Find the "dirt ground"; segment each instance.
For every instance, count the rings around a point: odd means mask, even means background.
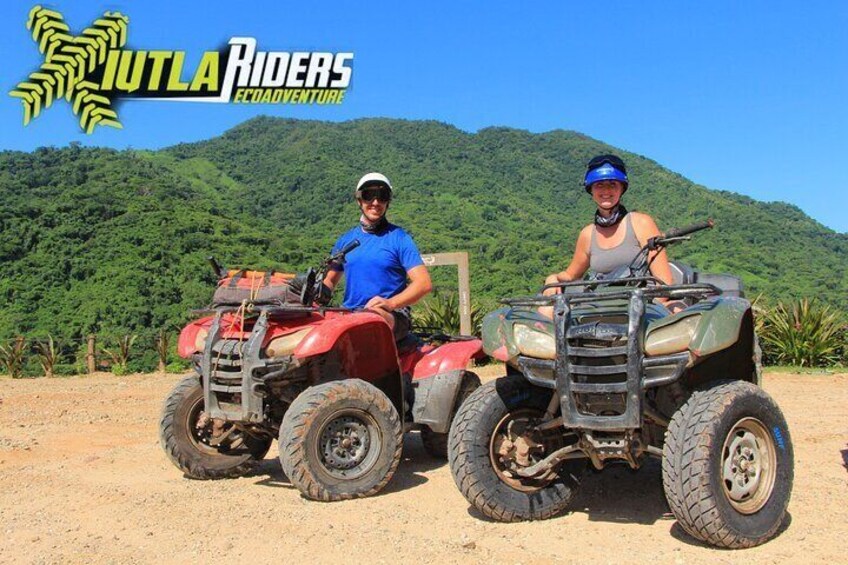
[[[0,563],[131,563],[204,561],[217,563],[256,562],[343,562],[394,563],[401,560],[418,563],[488,562],[511,563],[847,563],[845,539],[848,509],[848,375],[766,374],[765,387],[784,409],[795,444],[796,476],[788,524],[778,537],[761,547],[738,552],[709,549],[685,535],[669,514],[662,489],[659,463],[654,461],[636,473],[619,467],[588,475],[570,513],[545,522],[505,524],[488,521],[471,508],[454,485],[447,465],[426,455],[416,433],[406,434],[403,463],[383,494],[367,499],[328,504],[307,501],[288,482],[277,459],[275,445],[256,474],[245,478],[211,482],[188,480],[167,460],[158,443],[157,423],[162,400],[181,376],[156,374],[118,377],[100,374],[88,377],[0,381]],[[494,377],[498,367],[485,367],[482,373]]]

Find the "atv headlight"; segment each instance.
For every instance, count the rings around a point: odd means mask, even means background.
[[[313,328],[309,327],[290,334],[285,335],[274,339],[270,341],[266,349],[266,356],[270,358],[286,356],[291,355],[303,339],[311,332]]]
[[[553,336],[549,334],[534,330],[523,324],[514,324],[514,337],[516,345],[522,354],[531,357],[545,359],[554,359],[556,354],[555,342]]]
[[[195,344],[195,351],[199,352],[203,352],[205,350],[205,346],[208,335],[208,330],[201,328],[197,333],[195,339],[194,346]]]
[[[645,353],[650,356],[670,354],[685,351],[688,347],[696,332],[701,316],[699,315],[693,315],[649,333],[645,342]]]

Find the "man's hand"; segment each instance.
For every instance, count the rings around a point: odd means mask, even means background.
[[[330,303],[333,294],[333,290],[325,284],[320,283],[320,289],[317,295],[314,299],[316,303],[320,305],[325,306]]]
[[[380,309],[387,312],[390,312],[394,310],[394,306],[392,304],[389,300],[379,296],[375,296],[366,303],[365,308],[368,309]]]

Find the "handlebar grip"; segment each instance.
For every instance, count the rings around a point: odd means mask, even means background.
[[[715,223],[711,218],[707,220],[684,228],[672,228],[665,233],[663,237],[666,238],[681,237],[695,232],[714,227]]]
[[[360,245],[360,241],[358,240],[354,240],[348,244],[343,248],[341,249],[337,255],[345,255]]]

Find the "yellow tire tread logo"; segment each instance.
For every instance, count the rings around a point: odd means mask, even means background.
[[[72,36],[62,14],[36,5],[29,13],[27,26],[45,61],[38,70],[30,74],[27,80],[18,84],[9,94],[21,100],[24,111],[24,126],[63,96],[72,104],[73,113],[79,117],[81,127],[89,135],[98,125],[118,128],[122,127],[108,97],[99,92],[99,85],[86,78],[105,63],[108,53],[125,46],[127,38],[128,17],[116,12],[107,12],[77,36]]]

